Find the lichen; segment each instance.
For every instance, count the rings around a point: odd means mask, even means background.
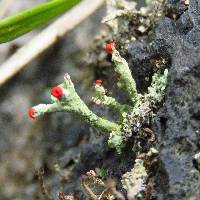
[[[119,75],[118,84],[119,87],[126,92],[131,101],[131,105],[123,104],[119,103],[115,98],[107,96],[106,91],[102,85],[100,80],[98,80],[96,86],[95,84],[96,94],[91,100],[98,105],[105,106],[112,110],[118,114],[117,122],[113,122],[98,116],[88,108],[88,107],[81,99],[75,90],[74,86],[68,74],[65,75],[64,79],[64,83],[61,84],[52,90],[52,97],[51,95],[52,103],[50,104],[41,104],[30,109],[35,111],[35,116],[31,115],[32,118],[37,117],[46,113],[59,112],[70,112],[78,116],[83,120],[90,124],[92,127],[96,128],[105,133],[109,133],[108,143],[110,147],[115,148],[119,152],[121,152],[121,149],[126,145],[126,141],[132,136],[132,133],[139,133],[143,124],[148,117],[149,113],[152,112],[152,107],[161,102],[163,98],[166,85],[168,71],[169,70],[165,69],[163,74],[159,69],[153,76],[151,85],[148,89],[148,93],[143,95],[137,92],[135,80],[133,78],[131,72],[125,59],[121,57],[119,53],[115,48],[115,46],[111,49],[112,59],[114,66],[114,71]]]
[[[46,113],[59,112],[69,112],[79,116],[81,119],[87,122],[92,126],[104,132],[120,131],[120,125],[116,124],[98,116],[92,112],[82,100],[76,92],[73,84],[68,74],[66,74],[64,78],[64,83],[58,86],[63,89],[63,94],[62,99],[58,99],[53,96],[51,96],[51,98],[53,102],[50,104],[40,104],[34,107],[33,107],[36,111],[35,117],[36,116],[37,117]]]
[[[168,75],[168,71],[169,70],[165,69],[163,74],[160,70],[158,72],[154,74],[152,78],[152,82],[150,87],[148,87],[148,93],[145,97],[150,100],[154,102],[155,103],[159,103],[161,102],[163,98],[166,85],[166,80]]]
[[[142,192],[144,192],[146,188],[146,184],[147,178],[148,177],[146,169],[145,169],[143,160],[139,159],[136,159],[135,162],[135,164],[133,168],[130,172],[126,172],[122,177],[121,181],[123,188],[127,191],[127,195],[128,199],[133,200],[134,200],[138,199],[142,197]]]
[[[107,16],[101,21],[109,28],[112,33],[112,37],[115,41],[119,41],[122,44],[126,44],[137,39],[138,35],[147,33],[150,29],[151,30],[156,21],[158,21],[159,18],[164,15],[165,6],[167,2],[166,0],[146,0],[146,2],[144,6],[139,8],[136,7],[138,7],[136,2],[129,1],[123,0],[107,0]]]
[[[134,104],[135,104],[139,101],[140,97],[140,96],[137,91],[136,86],[135,80],[133,78],[130,70],[128,66],[128,64],[125,59],[120,56],[119,52],[115,49],[114,50],[112,54],[112,61],[113,61],[115,65],[114,69],[115,71],[119,76],[118,86],[122,88],[123,90],[127,92],[128,95],[133,103]]]

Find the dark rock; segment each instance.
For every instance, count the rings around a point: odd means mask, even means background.
[[[183,8],[178,1],[171,1],[171,6],[180,14],[179,18],[175,20],[165,17],[158,22],[153,33],[151,42],[143,41],[130,44],[128,51],[128,56],[129,62],[137,81],[139,88],[148,85],[144,78],[149,76],[155,68],[152,62],[152,58],[157,58],[162,57],[167,60],[165,67],[169,68],[169,75],[167,89],[164,103],[153,123],[153,128],[158,138],[157,146],[159,150],[161,159],[163,163],[163,167],[167,174],[168,178],[168,183],[163,190],[157,190],[157,198],[167,200],[192,198],[196,199],[200,199],[200,175],[198,171],[194,169],[192,162],[192,156],[197,152],[199,147],[198,142],[200,138],[200,42],[200,4],[198,0],[191,0],[188,9]],[[162,174],[157,181],[163,182]]]

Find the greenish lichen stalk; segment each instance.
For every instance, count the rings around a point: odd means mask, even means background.
[[[123,89],[127,92],[130,98],[133,103],[134,104],[135,104],[139,101],[140,97],[140,96],[137,92],[135,80],[133,78],[130,70],[128,64],[125,59],[120,56],[119,52],[115,49],[114,49],[112,53],[112,61],[113,61],[115,65],[114,70],[118,73],[119,77],[119,80],[118,85]]]
[[[102,85],[96,84],[95,86],[95,90],[96,92],[95,97],[92,98],[92,100],[95,104],[99,105],[106,106],[115,112],[116,112],[121,116],[124,112],[128,112],[131,108],[131,106],[127,105],[123,105],[118,102],[115,98],[107,96],[106,93],[106,91]]]
[[[100,117],[93,113],[81,99],[77,93],[76,92],[73,84],[68,74],[66,74],[64,78],[64,83],[58,86],[62,89],[63,93],[62,98],[63,99],[59,100],[53,96],[51,96],[51,98],[53,102],[52,104],[41,104],[33,108],[37,111],[36,112],[35,116],[37,117],[41,115],[46,113],[59,112],[69,112],[74,114],[78,116],[83,120],[87,122],[92,126],[104,132],[120,131],[120,127],[117,123],[111,122],[105,119]]]

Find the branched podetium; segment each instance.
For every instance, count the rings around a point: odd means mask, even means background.
[[[125,59],[121,57],[119,52],[116,50],[116,46],[114,42],[106,43],[105,51],[112,55],[112,61],[114,64],[114,70],[119,76],[117,85],[126,92],[131,101],[131,105],[122,104],[112,97],[108,96],[106,90],[103,86],[102,80],[96,80],[95,89],[96,93],[92,100],[95,104],[107,107],[117,113],[118,118],[117,122],[113,122],[98,116],[89,109],[87,105],[83,102],[75,90],[74,86],[68,74],[65,75],[63,83],[52,88],[51,94],[52,104],[40,104],[29,109],[28,113],[31,118],[34,119],[46,113],[57,112],[70,112],[78,116],[83,120],[90,124],[93,127],[105,133],[109,133],[109,138],[108,143],[110,147],[115,148],[119,153],[125,145],[128,138],[132,135],[132,131],[139,131],[152,108],[157,103],[161,102],[164,96],[164,92],[166,85],[168,71],[166,68],[163,74],[159,71],[153,75],[151,85],[148,89],[148,93],[143,95],[138,93],[136,87],[136,83],[131,74],[128,64]]]

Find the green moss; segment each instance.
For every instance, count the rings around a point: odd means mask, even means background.
[[[108,177],[108,173],[107,170],[101,167],[102,168],[98,167],[94,169],[96,170],[95,171],[98,176],[104,179]]]

